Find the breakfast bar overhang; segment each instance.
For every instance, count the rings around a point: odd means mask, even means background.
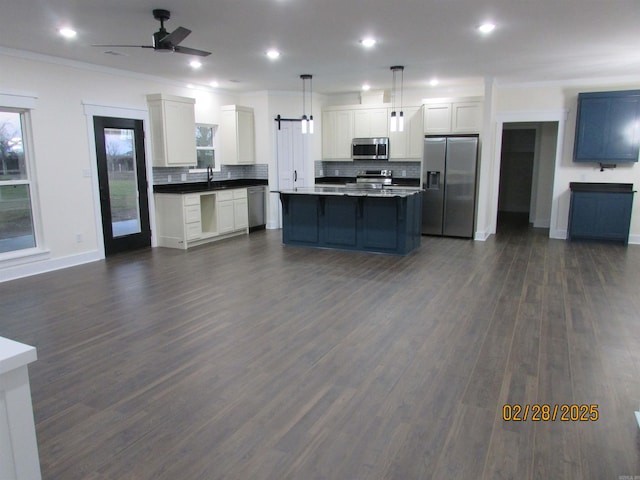
[[[289,245],[317,247],[405,255],[420,246],[421,236],[421,227],[422,191],[418,189],[369,189],[338,187],[321,187],[315,186],[278,191],[282,203],[283,223],[283,243]]]

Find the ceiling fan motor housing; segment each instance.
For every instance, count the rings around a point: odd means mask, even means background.
[[[173,45],[169,42],[163,42],[163,38],[164,40],[168,35],[167,29],[161,28],[159,31],[153,34],[153,43],[154,49],[162,51],[173,51]]]
[[[159,30],[153,34],[153,45],[155,50],[169,52],[173,52],[173,44],[166,42],[163,45],[163,40],[167,37],[169,33],[164,26],[164,21],[170,20],[170,11],[163,9],[154,9],[152,13],[156,20],[160,21],[161,25]]]
[[[159,22],[163,22],[170,19],[170,11],[163,9],[154,9],[152,13],[155,19],[161,21]]]

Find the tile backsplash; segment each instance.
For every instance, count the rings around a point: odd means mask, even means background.
[[[205,171],[197,172],[189,172],[189,167],[153,167],[153,184],[180,183],[185,183],[207,181],[207,174]],[[214,172],[214,181],[242,179],[268,179],[268,164],[255,164],[253,165],[221,165],[221,170],[218,172]]]
[[[352,162],[330,161],[314,161],[314,167],[315,177],[355,177],[358,171],[364,170],[375,169],[379,170],[383,169],[392,170],[395,177],[420,178],[421,174],[420,170],[421,166],[421,161],[395,161],[391,162],[371,161],[358,161]]]

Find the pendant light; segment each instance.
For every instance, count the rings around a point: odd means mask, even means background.
[[[302,85],[303,105],[303,113],[301,118],[302,122],[301,128],[302,130],[302,134],[314,134],[314,123],[312,107],[312,75],[308,74],[303,74],[299,76],[302,80],[303,86]],[[309,92],[310,114],[308,118],[306,114],[307,85],[307,81],[309,85]]]
[[[404,117],[402,109],[403,81],[403,76],[404,66],[390,66],[393,75],[392,86],[392,108],[390,122],[390,132],[404,132]],[[397,110],[397,99],[398,93],[397,88],[398,84],[397,77],[398,73],[400,76],[400,108],[398,113]]]

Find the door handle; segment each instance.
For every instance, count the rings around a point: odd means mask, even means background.
[[[294,170],[294,182],[298,181],[297,180],[297,170]]]

